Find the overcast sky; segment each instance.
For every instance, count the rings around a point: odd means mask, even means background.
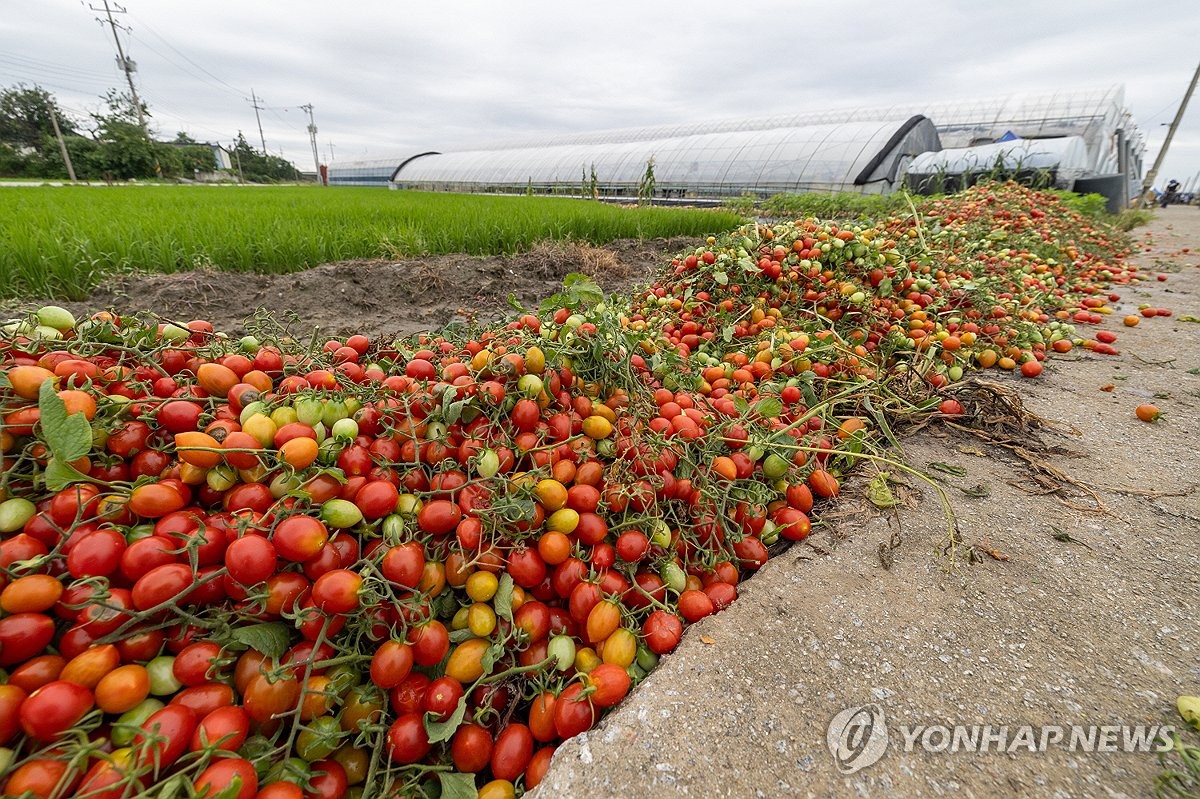
[[[302,104],[313,103],[322,163],[462,148],[528,136],[737,117],[795,113],[818,108],[917,102],[1125,84],[1127,103],[1149,139],[1147,165],[1154,158],[1200,56],[1200,1],[1180,0],[1133,4],[1125,0],[1064,0],[994,3],[943,0],[798,2],[607,0],[588,4],[559,0],[403,2],[399,0],[344,0],[340,2],[237,0],[127,0],[121,21],[133,30],[120,38],[139,67],[135,78],[160,135],[183,130],[200,140],[230,141],[240,129],[256,148],[259,140],[250,91],[262,98],[262,126],[268,149],[313,169]],[[124,85],[110,31],[96,22],[86,0],[0,0],[0,86],[40,83],[79,117],[97,109],[105,88]],[[1159,178],[1186,181],[1200,172],[1200,101],[1194,97]]]

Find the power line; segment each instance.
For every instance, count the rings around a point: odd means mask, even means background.
[[[232,85],[220,78],[192,59],[173,45],[150,25],[134,15],[129,15],[134,19],[142,26],[169,48],[189,63],[218,83],[239,96],[244,96],[245,90]]]
[[[88,89],[77,86],[70,86],[62,83],[47,81],[35,76],[26,76],[16,75],[24,81],[29,81],[36,85],[56,89],[61,91],[76,92],[87,95],[93,95],[96,93],[94,89]],[[105,84],[106,89],[112,86]]]
[[[92,70],[86,70],[42,61],[11,53],[0,53],[0,62],[5,62],[15,68],[31,71],[54,74],[73,79],[82,79],[93,80],[98,78],[99,74]]]
[[[111,88],[111,83],[99,78],[88,78],[81,76],[61,76],[52,74],[48,75],[33,67],[20,67],[4,65],[4,72],[11,75],[20,81],[29,81],[39,84],[53,85],[57,88],[64,89],[68,91],[77,91],[90,94],[95,93],[96,88],[84,88],[77,84],[83,83]],[[53,84],[46,80],[47,76],[53,80]]]
[[[179,63],[169,56],[153,47],[141,37],[134,36],[141,46],[158,55],[165,61],[191,77],[204,83],[214,89],[234,96],[243,97],[245,92],[233,90],[221,83],[207,77]]]
[[[223,138],[227,133],[206,126],[193,121],[190,116],[171,105],[165,104],[153,97],[147,97],[147,104],[161,117],[167,117],[173,119],[184,127],[193,130],[202,130]]]
[[[273,116],[286,126],[287,126],[298,132],[302,132],[302,129],[292,122],[278,114],[274,108],[268,107],[264,107],[264,110],[267,110],[271,112]],[[305,107],[301,106],[301,110]]]

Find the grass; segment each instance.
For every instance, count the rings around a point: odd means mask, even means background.
[[[1136,208],[1129,208],[1121,211],[1112,217],[1111,222],[1120,230],[1126,232],[1145,225],[1149,224],[1153,217],[1153,213],[1150,209]]]
[[[748,196],[728,199],[723,205],[726,209],[744,216],[753,216],[756,212],[769,217],[784,219],[797,219],[811,216],[816,218],[844,222],[862,221],[888,217],[907,210],[907,204],[902,194],[880,195],[867,195],[848,192],[844,193],[825,193],[777,194],[760,201]]]
[[[438,194],[341,188],[287,187],[256,189],[160,186],[151,189],[63,187],[11,188],[0,192],[0,298],[79,300],[107,277],[132,271],[173,272],[205,266],[236,272],[286,273],[337,260],[462,252],[481,255],[519,252],[546,240],[574,240],[596,245],[619,239],[707,235],[733,227],[741,220],[728,212],[665,208],[626,209],[571,199]]]
[[[743,217],[765,216],[782,219],[812,217],[846,223],[862,222],[903,213],[907,209],[903,192],[887,195],[865,195],[853,193],[822,193],[778,194],[761,201],[749,195],[727,199],[723,204],[724,209]],[[1152,212],[1144,209],[1127,209],[1113,215],[1106,211],[1106,200],[1101,194],[1083,194],[1051,189],[1070,209],[1090,218],[1102,220],[1125,232],[1147,224],[1152,218]]]

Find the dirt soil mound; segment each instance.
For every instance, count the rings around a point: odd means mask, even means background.
[[[448,255],[394,261],[358,260],[332,263],[290,274],[261,275],[202,269],[170,274],[136,274],[101,286],[88,299],[77,303],[58,303],[81,315],[108,308],[124,314],[150,312],[174,321],[205,319],[232,335],[245,332],[245,320],[262,307],[293,318],[292,330],[305,330],[315,326],[332,336],[360,333],[369,336],[404,334],[439,328],[457,316],[489,321],[512,311],[509,296],[528,309],[560,289],[565,276],[575,271],[593,276],[607,292],[624,291],[648,280],[655,270],[679,251],[696,245],[694,238],[678,237],[670,239],[624,240],[598,247],[575,243],[547,242],[518,255],[494,257]],[[6,315],[18,309],[0,305]],[[43,303],[21,303],[23,309]]]

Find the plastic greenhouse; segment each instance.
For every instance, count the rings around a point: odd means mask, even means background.
[[[944,177],[952,167],[963,166],[965,179],[985,160],[994,165],[999,151],[985,149],[1007,139],[1057,143],[1040,145],[1023,144],[1022,166],[1036,153],[1058,152],[1053,170],[1056,181],[1075,180],[1076,190],[1104,192],[1115,210],[1140,193],[1145,139],[1124,105],[1124,87],[1116,86],[1103,89],[1063,91],[1047,94],[1015,94],[996,98],[837,109],[751,119],[736,119],[566,135],[496,144],[468,151],[412,154],[405,158],[333,165],[329,172],[331,185],[365,185],[442,191],[579,195],[595,193],[599,198],[633,198],[646,189],[647,166],[653,158],[654,197],[679,201],[719,200],[724,197],[810,191],[890,192],[904,184],[909,164],[921,154],[949,149],[986,148],[947,156],[937,168]]]
[[[549,146],[591,143],[617,143],[649,138],[729,131],[765,130],[775,128],[853,122],[867,120],[903,120],[919,114],[933,120],[943,147],[960,148],[993,143],[1008,134],[1024,139],[1042,139],[1069,136],[1081,136],[1087,150],[1089,176],[1126,174],[1134,197],[1140,190],[1145,139],[1125,106],[1124,87],[1119,85],[1100,89],[1065,90],[1048,94],[1015,94],[999,97],[951,101],[898,104],[889,106],[834,109],[751,119],[735,119],[626,130],[617,130],[552,137],[540,143]]]
[[[750,193],[763,196],[781,192],[836,192],[885,193],[894,189],[908,161],[920,153],[940,148],[936,130],[927,118],[916,116],[902,121],[867,121],[640,137],[618,142],[591,142],[453,152],[415,158],[398,168],[392,182],[398,188],[470,192],[579,194],[595,174],[597,196],[610,198],[637,197],[652,164],[654,197],[661,199],[713,199]]]
[[[328,183],[332,186],[363,186],[386,187],[400,164],[408,157],[336,163],[329,166]]]
[[[1089,156],[1084,139],[1078,135],[1047,139],[1013,139],[997,143],[947,149],[921,154],[908,165],[906,183],[913,190],[924,193],[933,193],[957,190],[988,177],[1015,177],[1027,181],[1069,190],[1089,171]]]

